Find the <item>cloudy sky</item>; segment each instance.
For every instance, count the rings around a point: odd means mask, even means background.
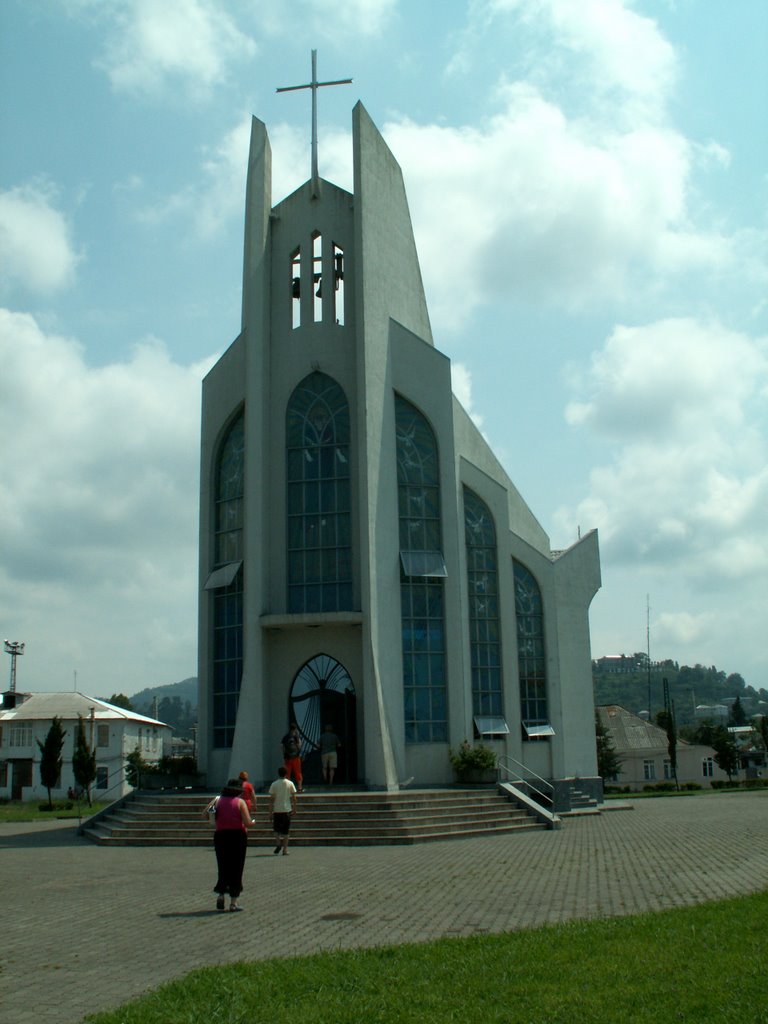
[[[266,121],[274,152],[274,203],[309,177],[309,94],[275,94],[276,87],[307,82],[314,47],[320,80],[352,77],[354,85],[320,90],[320,174],[351,189],[351,107],[361,98],[403,167],[437,346],[453,359],[455,388],[558,549],[599,527],[604,587],[591,606],[593,656],[646,650],[646,601],[650,603],[651,655],[739,672],[754,686],[768,686],[768,348],[767,337],[768,3],[758,0],[349,0],[35,0],[4,0],[0,6],[0,632],[27,645],[18,667],[19,689],[130,693],[196,673],[196,545],[200,380],[239,331],[243,201],[249,118]]]

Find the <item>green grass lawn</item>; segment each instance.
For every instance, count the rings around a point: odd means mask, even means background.
[[[768,891],[751,896],[659,913],[565,925],[499,935],[330,953],[200,969],[115,1011],[86,1018],[96,1024],[297,1024],[442,1024],[453,1021],[482,1024],[768,1024]]]
[[[74,801],[68,801],[54,800],[54,811],[40,810],[40,806],[48,803],[45,799],[25,802],[15,801],[0,803],[0,823],[7,822],[22,822],[42,820],[48,821],[60,818],[78,818],[78,804]],[[86,818],[108,805],[106,803],[94,801],[90,808],[86,802],[81,802],[79,813],[81,817]],[[68,808],[63,805],[71,803],[72,807]]]

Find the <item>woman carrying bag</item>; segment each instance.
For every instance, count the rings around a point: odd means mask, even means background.
[[[215,821],[214,846],[217,860],[218,876],[214,890],[217,894],[216,908],[221,911],[225,910],[225,897],[228,893],[231,899],[229,910],[233,912],[241,910],[237,900],[243,888],[242,881],[247,845],[247,829],[253,822],[246,803],[242,797],[242,785],[240,779],[229,779],[218,796],[206,806],[203,817],[213,813]]]

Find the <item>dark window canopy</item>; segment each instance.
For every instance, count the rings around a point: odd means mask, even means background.
[[[406,577],[447,577],[447,572],[442,552],[436,550],[426,551],[412,551],[400,550],[400,558],[403,572]]]
[[[529,739],[536,739],[548,736],[555,736],[555,731],[549,722],[541,722],[523,721],[522,725],[525,735]]]
[[[501,736],[509,734],[509,729],[505,718],[501,716],[475,716],[473,720],[475,729],[478,737],[488,737]]]
[[[226,587],[231,585],[235,578],[242,564],[242,561],[234,561],[221,566],[210,573],[204,585],[204,590],[212,590]]]

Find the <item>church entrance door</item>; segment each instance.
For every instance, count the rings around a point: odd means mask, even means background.
[[[325,725],[330,725],[342,745],[338,751],[338,763],[333,785],[355,784],[357,780],[356,705],[355,686],[343,665],[328,655],[318,654],[301,668],[294,679],[289,696],[289,719],[297,723],[302,739],[302,755],[304,781],[308,784],[322,785],[324,781],[320,753],[317,745]]]

